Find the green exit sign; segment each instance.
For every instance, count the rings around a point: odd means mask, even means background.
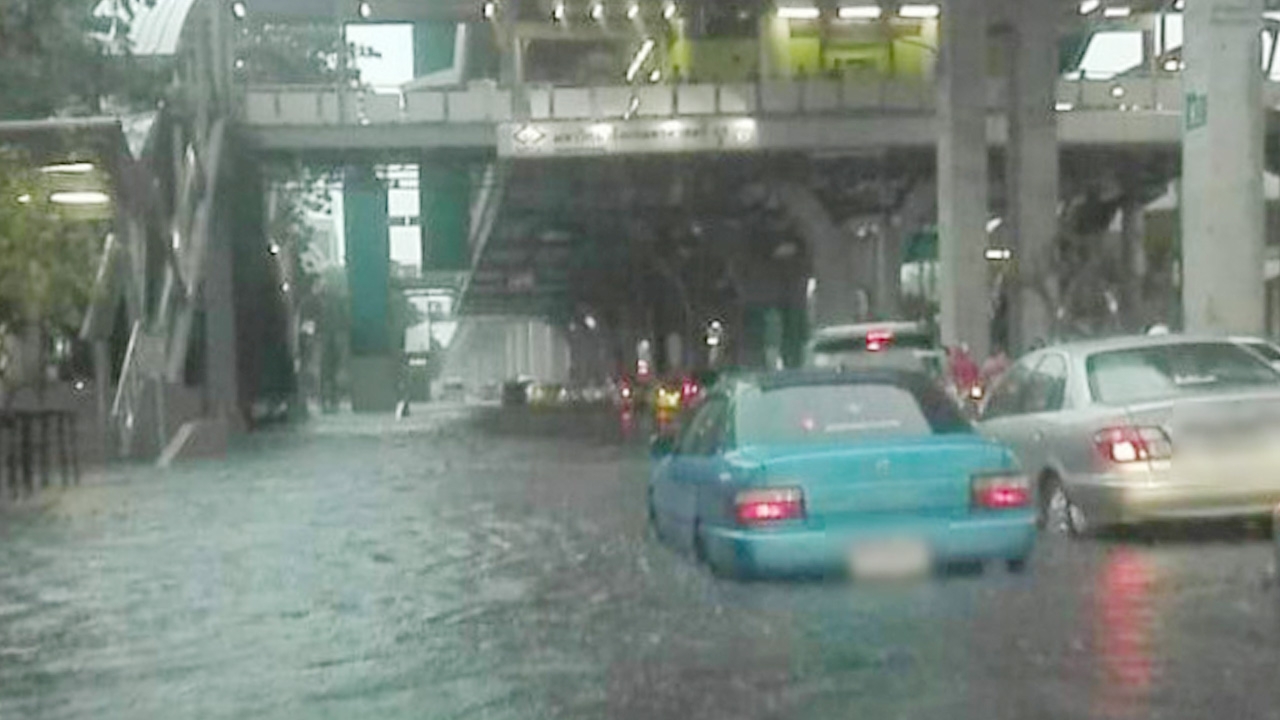
[[[1185,126],[1187,131],[1192,131],[1207,124],[1208,109],[1208,99],[1207,94],[1191,92],[1185,95]]]

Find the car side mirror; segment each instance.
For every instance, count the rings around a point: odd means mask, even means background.
[[[675,439],[673,436],[664,434],[653,435],[650,441],[650,456],[656,459],[665,457],[674,453],[675,449]]]

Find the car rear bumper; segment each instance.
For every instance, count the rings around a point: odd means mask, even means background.
[[[1145,476],[1114,477],[1110,476],[1091,477],[1067,484],[1067,491],[1072,501],[1081,507],[1094,524],[1130,524],[1159,520],[1204,519],[1258,516],[1270,515],[1280,503],[1280,478],[1266,484],[1224,482],[1212,485],[1179,483],[1158,472]]]
[[[717,567],[731,569],[738,575],[753,576],[823,575],[846,572],[851,549],[859,542],[887,538],[918,538],[926,544],[936,565],[987,560],[1023,560],[1031,553],[1036,533],[1034,512],[1011,512],[971,518],[832,529],[817,529],[805,527],[757,530],[723,527],[703,528],[701,540],[706,559]]]

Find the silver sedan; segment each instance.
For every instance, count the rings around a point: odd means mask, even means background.
[[[1025,470],[1035,478],[1041,519],[1051,527],[1080,535],[1108,526],[1156,520],[1266,515],[1280,503],[1280,371],[1230,339],[1166,335],[1121,338],[1065,344],[1040,350],[1021,359],[990,392],[981,415],[980,429],[1014,448]]]

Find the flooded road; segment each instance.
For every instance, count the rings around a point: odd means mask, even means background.
[[[1269,583],[1270,548],[1260,533],[1232,527],[1074,543],[1061,539],[1042,542],[1028,575],[957,577],[901,588],[859,588],[836,583],[771,584],[722,582],[647,538],[644,507],[646,459],[639,444],[619,442],[608,414],[502,415],[486,410],[427,410],[406,421],[321,417],[304,429],[258,435],[232,458],[169,470],[121,469],[37,507],[0,509],[0,718],[778,718],[1280,718],[1280,595]]]

